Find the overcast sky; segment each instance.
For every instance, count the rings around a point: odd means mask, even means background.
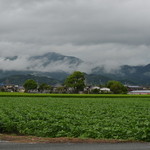
[[[26,57],[36,55],[40,55],[49,52],[57,52],[66,55],[79,57],[85,61],[93,62],[96,65],[104,65],[108,67],[115,67],[119,65],[129,64],[130,65],[144,65],[150,63],[150,16],[150,0],[0,0],[0,57],[13,56],[18,55],[20,56],[14,66],[20,68]],[[9,64],[4,62],[4,60],[0,59],[1,67]]]

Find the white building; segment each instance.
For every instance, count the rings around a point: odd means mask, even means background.
[[[100,91],[106,92],[110,92],[110,90],[111,89],[107,88],[103,87],[105,88],[100,88]]]
[[[140,95],[146,95],[150,94],[150,90],[134,90],[136,91],[131,91],[127,94],[130,94],[137,95],[135,94]]]

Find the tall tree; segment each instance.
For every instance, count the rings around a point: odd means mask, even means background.
[[[37,82],[31,79],[27,79],[29,80],[26,80],[23,86],[24,86],[25,90],[25,92],[28,92],[29,90],[33,90],[37,89],[38,84],[37,83]]]
[[[77,71],[73,72],[70,76],[66,77],[68,78],[66,79],[64,85],[65,83],[66,87],[70,87],[73,88],[74,92],[77,93],[80,91],[84,91],[83,90],[85,86],[85,80],[84,73],[83,73],[79,71]]]
[[[50,90],[49,91],[51,90],[51,86],[45,83],[41,83],[43,84],[40,84],[38,89],[41,93],[42,92],[46,90]]]
[[[115,81],[111,80],[113,81],[108,81],[107,85],[108,89],[109,87],[111,91],[115,94],[126,94],[127,93],[127,89],[122,83],[118,81]]]

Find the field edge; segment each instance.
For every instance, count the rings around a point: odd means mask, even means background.
[[[0,134],[0,141],[3,141],[17,143],[150,143],[148,142],[143,141],[129,140],[125,140],[119,139],[121,140],[111,139],[100,139],[84,138],[86,139],[67,137],[61,137],[55,138],[43,137],[31,136],[27,136],[23,135],[23,136],[11,134]]]

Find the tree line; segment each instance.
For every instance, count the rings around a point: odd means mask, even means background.
[[[85,80],[85,76],[84,73],[83,73],[79,71],[76,71],[74,72],[70,75],[68,76],[64,82],[64,88],[68,89],[70,88],[73,94],[74,93],[79,93],[80,91],[84,91],[84,89],[86,86]],[[38,84],[37,82],[31,79],[27,79],[29,80],[26,80],[23,86],[24,86],[25,90],[25,92],[29,92],[31,90],[39,90],[37,91],[41,92],[48,90],[51,90],[52,88],[51,86],[45,83],[43,83],[39,85]],[[127,89],[121,82],[117,81],[109,81],[104,85],[102,85],[110,89],[111,92],[115,94],[125,94],[127,93]],[[64,89],[59,89],[62,90]]]

